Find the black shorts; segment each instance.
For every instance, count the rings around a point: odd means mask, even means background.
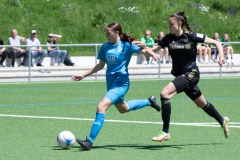
[[[172,82],[175,86],[177,91],[177,93],[185,92],[186,95],[192,100],[194,100],[201,96],[202,94],[197,84],[199,81],[200,76],[200,72],[199,72],[198,68],[193,68],[195,69],[191,69],[183,74],[176,77]]]

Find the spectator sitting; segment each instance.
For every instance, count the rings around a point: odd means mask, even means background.
[[[217,57],[218,51],[215,45],[213,44],[210,45],[212,55],[214,55],[214,62],[217,63],[218,61],[217,62]],[[211,39],[214,39],[218,41],[220,41],[219,38],[219,33],[217,32],[215,32],[213,38]]]
[[[205,56],[208,55],[208,63],[214,63],[212,60],[211,48],[210,47],[208,44],[205,44],[205,52],[206,52]],[[207,63],[207,59],[205,57],[205,63]],[[207,36],[207,35],[206,34],[206,36]]]
[[[199,62],[202,64],[204,64],[204,58],[206,53],[206,49],[204,45],[205,44],[197,44],[197,53],[199,57]]]
[[[226,53],[226,62],[229,63],[230,63],[229,57],[228,57],[230,53],[231,59],[231,63],[233,63],[233,49],[231,45],[232,44],[223,44],[223,50],[225,55]],[[229,37],[229,36],[226,32],[223,37],[223,38],[220,39],[220,42],[230,42]]]
[[[5,67],[3,64],[3,63],[6,58],[8,54],[8,52],[5,47],[2,47],[0,50],[0,56],[2,57],[0,61],[0,67]],[[1,38],[0,36],[0,45],[4,45],[4,42]]]
[[[31,66],[33,66],[33,58],[35,58],[40,57],[39,61],[36,66],[43,66],[42,63],[47,53],[47,51],[41,48],[43,47],[39,46],[41,45],[40,41],[36,38],[37,34],[36,30],[31,30],[31,37],[27,39],[27,41],[26,45],[31,46],[27,48],[30,50],[31,54]]]
[[[12,46],[12,47],[9,48],[9,52],[8,57],[12,59],[11,65],[13,66],[11,67],[15,67],[15,60],[16,58],[20,58],[23,57],[23,61],[21,63],[22,66],[26,66],[26,61],[28,54],[27,50],[22,49],[20,48],[21,42],[26,42],[26,39],[23,37],[19,36],[17,30],[15,29],[14,28],[11,32],[11,34],[12,36],[8,38],[8,44]]]
[[[57,41],[58,42],[61,38],[61,35],[58,35],[51,33],[49,35],[48,33],[49,40],[47,41],[47,45],[49,45],[47,48],[48,50],[48,56],[52,58],[55,58],[55,62],[54,66],[64,66],[64,60],[67,54],[67,51],[65,50],[60,50],[59,47],[54,46],[50,46],[53,45],[55,45]],[[59,64],[57,63],[60,62]]]
[[[198,44],[197,47],[197,53],[199,56],[199,62],[202,64],[214,63],[213,62],[211,59],[211,49],[208,44],[201,43],[203,44]],[[207,58],[208,55],[208,60]]]
[[[169,61],[169,54],[168,49],[166,46],[164,49],[160,49],[160,51],[161,63],[163,63],[163,57],[165,57],[165,60],[168,65]],[[165,35],[164,32],[159,32],[159,33],[157,37],[154,42],[157,43],[162,40]]]
[[[140,41],[146,44],[154,44],[154,41],[151,37],[151,31],[150,30],[146,30],[145,32],[145,36],[143,38],[142,37]],[[149,64],[150,58],[151,57],[147,57],[143,55],[142,54],[143,60],[142,64]],[[152,48],[152,45],[146,45],[148,48]],[[153,63],[157,63],[156,62],[152,60],[151,62]]]

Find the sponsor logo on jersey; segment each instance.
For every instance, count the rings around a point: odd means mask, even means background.
[[[106,60],[108,63],[109,64],[117,64],[118,57],[116,56],[108,56],[107,55]]]

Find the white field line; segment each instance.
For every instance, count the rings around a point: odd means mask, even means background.
[[[0,117],[7,117],[22,118],[26,118],[43,119],[52,119],[67,120],[84,121],[94,121],[94,119],[83,118],[79,118],[63,117],[56,117],[40,116],[36,116],[20,115],[2,114],[0,114]],[[219,127],[219,124],[217,123],[178,123],[172,122],[169,124],[174,125],[191,126],[200,126],[215,127]],[[145,124],[162,124],[162,122],[158,122],[140,121],[135,121],[117,120],[105,120],[105,122],[125,123]],[[240,122],[230,122],[229,127],[232,128],[240,128]]]

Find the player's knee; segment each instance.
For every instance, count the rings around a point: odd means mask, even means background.
[[[105,113],[106,109],[106,107],[99,105],[98,104],[97,111],[98,112]]]
[[[169,96],[169,94],[167,90],[163,89],[160,93],[160,97],[163,98],[168,98]]]

